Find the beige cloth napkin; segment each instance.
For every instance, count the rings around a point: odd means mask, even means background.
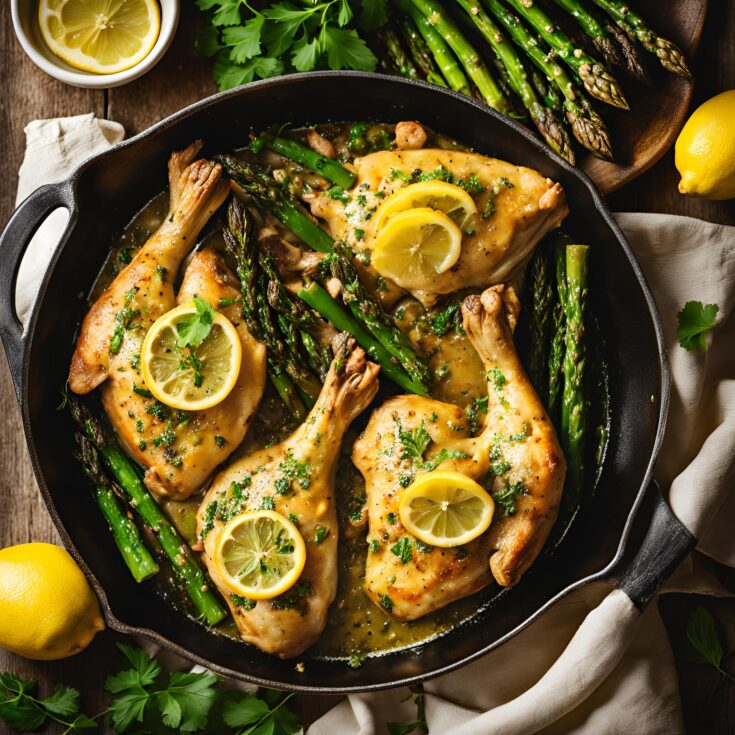
[[[624,593],[599,582],[581,589],[561,600],[536,622],[495,652],[456,672],[426,683],[426,717],[432,735],[528,735],[532,733],[588,735],[684,733],[672,650],[654,602],[641,616]],[[656,478],[669,493],[670,507],[700,541],[701,552],[735,567],[735,536],[732,532],[735,498],[735,229],[677,216],[649,214],[619,214],[617,220],[638,255],[660,311],[671,362],[673,380],[671,410]],[[31,123],[26,130],[28,143],[19,183],[19,200],[41,184],[61,180],[81,161],[123,137],[122,127],[89,115]],[[309,735],[383,735],[389,721],[411,721],[417,713],[407,689],[348,697],[309,728]],[[678,345],[675,334],[677,312],[689,299],[718,304],[720,321],[708,353],[688,353]],[[48,219],[35,238],[43,234],[42,243],[28,252],[19,276],[20,307],[27,311],[35,296],[41,274],[66,221]],[[667,585],[666,590],[723,594],[697,553],[684,563]]]

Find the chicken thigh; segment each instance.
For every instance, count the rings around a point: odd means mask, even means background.
[[[343,436],[349,425],[371,402],[378,388],[378,366],[366,360],[364,351],[343,336],[318,399],[304,423],[280,444],[257,451],[234,462],[215,478],[198,512],[198,532],[203,541],[205,561],[212,579],[228,602],[242,639],[282,658],[296,656],[315,643],[326,625],[328,609],[337,594],[337,565],[338,523],[335,501],[335,473]],[[236,604],[214,560],[214,550],[225,523],[241,513],[268,507],[293,519],[306,543],[306,563],[294,592],[289,591],[272,600],[259,600],[251,610]],[[243,495],[237,488],[246,488]]]
[[[265,379],[265,348],[253,339],[244,325],[236,305],[220,306],[220,299],[232,300],[239,296],[239,283],[213,250],[206,249],[195,255],[188,267],[177,300],[174,295],[173,282],[183,260],[196,243],[198,233],[229,192],[227,183],[222,179],[220,167],[203,160],[192,162],[201,145],[197,144],[172,155],[169,165],[171,195],[170,212],[163,224],[97,300],[84,319],[70,369],[69,384],[74,393],[86,394],[101,384],[102,403],[126,450],[147,469],[144,483],[157,494],[183,500],[200,487],[213,470],[241,443],[262,395]],[[189,413],[172,410],[152,398],[144,386],[139,366],[141,344],[149,327],[160,316],[179,304],[190,302],[196,294],[224,313],[236,326],[242,345],[242,364],[236,386],[223,402],[208,410]]]
[[[560,224],[568,212],[565,196],[561,186],[531,169],[473,153],[439,149],[379,151],[354,160],[357,179],[351,190],[336,198],[326,194],[311,197],[310,206],[313,214],[326,220],[331,235],[346,242],[357,251],[372,250],[376,236],[374,212],[387,197],[413,179],[450,178],[456,182],[472,181],[475,188],[484,188],[475,198],[477,213],[471,216],[464,228],[461,253],[455,265],[447,271],[430,279],[420,288],[412,289],[411,293],[426,306],[432,306],[441,295],[472,287],[481,288],[507,281],[526,261],[541,238]]]
[[[483,362],[488,385],[488,411],[480,434],[472,438],[465,412],[457,406],[414,395],[404,395],[393,398],[374,411],[365,430],[353,447],[353,461],[366,480],[370,551],[366,561],[365,590],[370,598],[400,620],[413,620],[483,588],[494,578],[502,586],[515,585],[538,555],[557,517],[565,473],[565,462],[553,426],[522,367],[511,338],[519,305],[512,292],[498,285],[479,295],[467,296],[462,305],[463,327]],[[438,469],[457,471],[485,485],[496,499],[495,517],[488,531],[460,548],[439,548],[415,543],[400,523],[399,504],[403,489],[418,475]],[[432,437],[421,457],[408,445],[420,426]],[[399,542],[410,549],[410,558],[391,549]]]

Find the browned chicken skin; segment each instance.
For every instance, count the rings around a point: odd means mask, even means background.
[[[531,169],[474,153],[430,148],[415,150],[380,151],[355,159],[356,183],[346,194],[347,202],[324,195],[309,198],[312,213],[326,220],[331,235],[346,242],[357,251],[372,250],[376,234],[374,213],[387,196],[403,187],[415,171],[446,171],[457,181],[467,181],[472,175],[486,189],[476,197],[477,211],[465,227],[461,254],[456,264],[447,271],[434,277],[421,288],[411,289],[411,293],[425,305],[432,306],[440,296],[470,287],[483,288],[508,281],[529,258],[535,246],[546,233],[559,225],[568,212],[565,196],[561,186]]]
[[[366,360],[363,350],[342,337],[319,397],[304,423],[280,444],[260,450],[234,462],[215,477],[198,513],[198,533],[202,532],[211,503],[217,500],[219,510],[212,527],[204,536],[204,558],[211,577],[228,602],[242,639],[282,658],[296,656],[317,641],[326,624],[328,609],[335,597],[337,589],[338,525],[335,492],[335,473],[343,436],[349,425],[371,402],[378,388],[378,366]],[[309,594],[292,606],[277,605],[261,599],[251,611],[232,604],[231,593],[212,561],[217,539],[224,525],[220,510],[233,502],[238,503],[234,512],[226,511],[228,519],[247,511],[261,508],[265,498],[270,498],[275,510],[286,517],[294,513],[296,524],[306,543],[306,564],[297,585],[308,583]],[[288,493],[278,493],[275,483],[296,462],[308,476],[307,482],[292,481]],[[242,501],[232,499],[233,482],[245,485],[247,489]]]
[[[219,166],[205,160],[193,161],[201,145],[197,143],[171,156],[169,164],[170,211],[163,224],[92,306],[83,322],[69,372],[69,386],[76,393],[84,394],[100,386],[103,405],[124,446],[137,461],[147,468],[145,483],[155,493],[182,500],[198,489],[215,468],[241,443],[262,395],[265,379],[265,348],[253,339],[242,321],[236,304],[220,308],[220,300],[239,297],[239,283],[213,250],[206,249],[196,254],[188,267],[177,299],[172,285],[183,260],[195,245],[200,231],[230,191]],[[213,408],[189,414],[172,410],[146,396],[138,362],[141,346],[147,330],[157,318],[177,305],[191,301],[195,295],[207,300],[235,324],[243,349],[241,370],[236,386],[224,401]],[[110,352],[111,339],[126,309],[129,314],[118,351]]]
[[[479,590],[494,579],[503,586],[515,585],[540,552],[557,517],[565,473],[565,462],[553,427],[518,358],[512,337],[518,305],[513,293],[498,286],[466,298],[462,304],[463,326],[482,360],[488,379],[488,410],[481,434],[471,438],[467,418],[460,407],[415,395],[401,395],[390,400],[374,411],[364,432],[353,448],[353,461],[366,480],[369,541],[375,540],[377,550],[367,552],[365,589],[369,597],[399,619],[413,620]],[[408,534],[399,521],[399,504],[403,487],[415,476],[432,470],[431,460],[443,470],[456,470],[478,481],[485,479],[492,483],[491,493],[502,493],[515,486],[515,513],[508,516],[498,502],[491,529],[459,550],[412,546],[410,562],[405,563],[390,549]],[[400,434],[423,426],[432,438],[421,467],[405,456]],[[437,460],[441,452],[450,455],[442,462]]]

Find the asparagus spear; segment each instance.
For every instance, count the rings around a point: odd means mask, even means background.
[[[484,5],[506,30],[515,43],[521,47],[546,77],[557,86],[564,98],[563,106],[574,135],[578,142],[597,156],[608,160],[612,159],[612,150],[608,133],[603,121],[591,106],[584,93],[561,66],[552,60],[552,56],[509,9],[499,0],[483,0]]]
[[[563,367],[564,383],[561,406],[561,425],[562,441],[568,465],[567,485],[570,500],[575,506],[582,491],[584,479],[584,444],[588,406],[584,390],[584,378],[586,357],[585,334],[585,315],[587,295],[587,256],[589,247],[585,245],[567,245],[565,249],[566,263],[566,284],[562,301],[566,323]]]
[[[306,417],[306,410],[285,368],[282,342],[278,338],[263,290],[262,279],[259,275],[255,254],[256,246],[254,237],[252,220],[238,200],[233,197],[227,212],[228,225],[223,231],[223,236],[227,250],[236,262],[236,272],[241,284],[241,309],[248,329],[255,338],[266,346],[268,377],[296,422]]]
[[[421,77],[438,86],[447,87],[447,83],[437,67],[433,56],[427,45],[410,16],[403,14],[398,19],[399,31],[413,62],[420,73]]]
[[[617,66],[625,66],[625,60],[616,41],[600,24],[597,20],[588,10],[580,0],[554,0],[558,5],[572,16],[592,42],[596,49],[607,63]]]
[[[417,68],[407,54],[400,37],[392,26],[388,25],[377,31],[377,36],[385,50],[390,67],[399,75],[411,79],[418,79],[422,78]]]
[[[492,48],[506,71],[508,84],[520,98],[537,128],[550,147],[573,164],[574,156],[568,136],[562,124],[557,118],[553,110],[544,106],[539,100],[533,88],[527,79],[527,73],[514,47],[506,41],[500,30],[475,0],[457,0],[458,4],[465,10],[471,20]]]
[[[156,535],[164,551],[171,562],[175,576],[181,582],[199,614],[210,625],[216,625],[227,615],[216,595],[210,591],[207,578],[187,545],[155,501],[143,483],[133,463],[122,453],[114,442],[108,440],[101,424],[77,398],[70,398],[70,409],[73,417],[100,455],[104,465],[130,499],[131,506]]]
[[[645,84],[650,84],[650,79],[644,61],[638,48],[634,34],[630,33],[630,35],[612,20],[607,18],[604,25],[604,29],[611,37],[615,39],[621,51],[624,62],[623,66],[632,77]]]
[[[326,260],[332,276],[338,279],[343,285],[343,300],[357,320],[363,323],[374,336],[399,363],[413,381],[422,385],[427,389],[431,382],[431,374],[427,366],[417,357],[409,340],[395,324],[391,317],[386,314],[379,302],[371,298],[361,283],[357,270],[354,266],[350,249],[342,243],[335,243],[334,251]]]
[[[538,394],[543,395],[548,381],[549,351],[551,339],[552,315],[552,308],[554,301],[553,268],[550,251],[546,243],[542,243],[538,248],[531,263],[530,272],[530,290],[531,296],[530,327],[532,344],[529,362],[529,373],[533,384]]]
[[[258,205],[270,212],[304,242],[314,249],[321,252],[330,252],[333,242],[332,238],[312,220],[302,207],[289,197],[266,170],[256,165],[236,160],[230,156],[214,156],[222,166],[229,178],[254,199]]]
[[[309,168],[333,183],[346,189],[350,188],[355,183],[356,175],[333,160],[296,141],[277,137],[267,137],[263,138],[267,147],[289,159]]]
[[[590,95],[610,105],[624,109],[630,109],[622,89],[618,83],[600,63],[588,56],[582,48],[576,47],[571,40],[536,3],[525,0],[506,0],[540,35],[556,53],[572,70],[578,74]]]
[[[95,500],[109,527],[116,545],[125,563],[138,584],[156,574],[159,570],[158,565],[144,543],[137,528],[120,504],[113,490],[109,479],[100,465],[98,453],[94,446],[81,434],[76,434],[77,451],[74,456],[80,463],[93,484]]]
[[[456,58],[442,36],[423,14],[416,8],[410,0],[394,0],[396,7],[402,12],[410,16],[427,45],[450,88],[454,90],[471,96],[472,92],[469,83]]]
[[[412,381],[409,377],[394,360],[384,346],[375,338],[357,321],[340,307],[324,288],[314,281],[298,291],[298,295],[312,308],[319,313],[339,330],[349,332],[365,350],[370,359],[380,364],[382,370],[389,378],[406,391],[424,396],[428,395],[426,388],[421,384]]]
[[[603,10],[627,33],[631,33],[638,39],[645,49],[656,56],[663,67],[680,76],[691,79],[692,75],[682,51],[673,43],[655,33],[640,16],[630,9],[628,5],[620,0],[592,0]]]
[[[547,408],[553,421],[557,417],[563,384],[562,363],[563,365],[565,338],[565,315],[563,306],[566,283],[566,254],[564,245],[557,243],[555,250],[555,298],[552,315],[552,334],[549,354],[548,375]]]
[[[512,105],[493,78],[484,62],[440,4],[435,0],[411,0],[415,8],[417,8],[451,48],[459,59],[468,75],[477,87],[486,103],[491,107],[506,115],[512,113]]]

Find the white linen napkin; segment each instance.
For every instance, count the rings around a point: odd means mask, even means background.
[[[426,683],[426,718],[432,735],[528,735],[532,733],[590,735],[684,732],[675,666],[667,635],[654,602],[641,615],[623,592],[599,582],[569,594],[533,624],[496,651],[454,673]],[[700,541],[699,550],[723,563],[735,566],[735,535],[731,532],[735,511],[735,297],[735,229],[677,216],[635,213],[615,217],[637,253],[661,313],[672,370],[672,398],[667,430],[656,474],[674,512]],[[18,202],[39,185],[64,179],[82,160],[123,138],[122,126],[88,115],[34,122],[26,128],[27,148],[19,179]],[[309,735],[384,735],[389,721],[410,722],[417,712],[407,688],[349,697],[308,728]],[[66,222],[53,213],[38,232],[19,272],[18,311],[22,319],[33,303],[43,271]],[[676,342],[676,314],[689,299],[719,304],[719,323],[707,353],[687,353]],[[684,563],[664,589],[717,595],[724,593],[697,553]]]

